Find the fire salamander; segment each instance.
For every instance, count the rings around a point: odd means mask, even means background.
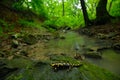
[[[64,63],[58,62],[60,63],[52,63],[51,65],[55,72],[56,71],[60,70],[64,70],[68,69],[69,70],[74,67],[79,67],[83,64],[76,64]]]

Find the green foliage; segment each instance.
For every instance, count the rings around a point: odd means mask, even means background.
[[[22,4],[23,4],[24,0],[20,0],[22,1],[16,2],[12,5],[12,9],[13,8],[19,11],[23,10],[24,8]]]
[[[33,0],[29,3],[32,5],[30,7],[32,8],[29,8],[41,17],[44,18],[47,18],[47,13],[45,9],[45,6],[43,0]]]
[[[1,25],[0,28],[0,35],[4,33],[3,32]]]
[[[81,71],[82,73],[81,77],[83,78],[82,80],[86,79],[93,80],[119,80],[120,78],[119,76],[117,76],[114,74],[110,72],[109,71],[99,67],[95,65],[89,64],[91,63],[86,63],[82,68],[78,68],[80,69],[80,73]],[[82,76],[83,76],[84,77],[82,77]]]
[[[43,26],[47,28],[51,31],[55,31],[51,28],[51,26],[56,29],[60,29],[61,27],[65,27],[65,26],[69,27],[73,29],[77,28],[81,26],[84,26],[84,20],[81,8],[80,0],[64,0],[64,11],[65,15],[63,17],[62,13],[63,15],[63,4],[62,0],[30,0],[32,1],[28,0],[17,0],[12,2],[14,2],[14,4],[12,6],[15,10],[20,11],[25,11],[25,13],[26,11],[25,16],[28,10],[29,14],[31,11],[36,14],[42,19],[40,20],[44,20],[47,19],[43,24]],[[91,19],[89,20],[92,20],[96,18],[96,8],[99,1],[100,0],[85,0],[85,2],[89,18]],[[110,14],[114,16],[120,16],[120,1],[118,0],[108,0],[107,8]],[[34,22],[26,20],[19,20],[18,23],[22,25],[20,26],[35,26]],[[9,24],[1,20],[0,19],[0,23],[2,23],[2,25],[7,26],[15,26],[12,24],[9,25]],[[0,30],[0,33],[2,33],[2,27]],[[30,15],[27,16],[30,17]],[[112,2],[112,6],[111,4]]]
[[[32,73],[29,68],[29,66],[27,67],[24,69],[24,67],[21,71],[21,73],[12,74],[12,75],[7,78],[6,80],[24,80],[22,79],[29,80],[34,80],[33,77]]]
[[[89,16],[90,20],[92,20],[96,18],[96,8],[99,1],[100,0],[88,0],[88,2],[86,2],[87,11]]]
[[[6,23],[4,20],[0,19],[0,26],[3,27],[8,27],[7,21]]]
[[[33,21],[34,20],[27,20],[21,19],[17,22],[23,27],[34,27],[35,25]]]
[[[75,29],[79,27],[81,26],[79,25],[83,26],[84,25],[83,16],[78,17],[70,16],[62,16],[64,17],[54,18],[56,19],[47,20],[44,22],[44,26],[47,27],[47,28],[52,26],[53,27],[56,29],[65,28],[65,27],[69,27],[73,29]]]
[[[14,26],[14,24],[10,23],[7,22],[1,19],[0,20],[0,34],[3,34],[4,31],[8,32],[9,31],[13,30]]]
[[[120,16],[120,1],[118,0],[114,0],[111,7],[110,12],[111,15],[116,16]]]
[[[11,76],[6,79],[7,80],[21,80],[23,76],[21,75],[23,74],[16,75],[16,77],[13,73]]]
[[[44,19],[48,19],[48,20],[44,22],[44,26],[47,26],[47,28],[51,26],[52,25],[55,27],[53,28],[60,29],[58,28],[63,27],[67,26],[73,28],[71,29],[77,28],[81,26],[84,26],[84,21],[82,12],[81,7],[80,0],[64,0],[64,11],[65,15],[63,16],[62,17],[63,10],[63,6],[62,8],[63,3],[62,0],[30,0],[32,1],[26,0],[20,0],[22,1],[15,2],[13,6],[15,9],[19,10],[23,10],[27,9],[30,10],[39,15],[39,17],[43,18]],[[87,9],[88,15],[91,21],[92,20],[96,18],[96,8],[99,1],[100,0],[86,0],[85,2]],[[110,10],[110,14],[114,15],[115,16],[119,16],[120,14],[120,7],[119,9],[120,5],[119,6],[120,2],[120,1],[117,0],[108,0],[107,9],[109,8]],[[21,24],[26,25],[26,22],[29,26],[29,23],[25,21],[20,21]],[[110,6],[111,1],[112,1],[112,6]]]

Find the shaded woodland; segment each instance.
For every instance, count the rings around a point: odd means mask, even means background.
[[[0,80],[120,80],[120,49],[120,0],[1,0],[0,3],[0,75]]]

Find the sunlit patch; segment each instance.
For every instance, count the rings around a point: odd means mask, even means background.
[[[32,7],[33,6],[28,7],[31,9]]]
[[[33,0],[28,0],[28,2],[31,2]]]

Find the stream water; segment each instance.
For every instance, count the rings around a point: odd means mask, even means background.
[[[88,77],[92,79],[89,79],[85,76],[88,76],[88,73],[84,72],[84,71],[81,73],[78,68],[73,68],[72,71],[69,72],[69,75],[67,71],[63,71],[55,72],[53,71],[50,65],[42,63],[40,63],[37,65],[33,67],[34,63],[35,64],[33,60],[25,59],[17,58],[12,61],[9,61],[8,64],[15,67],[20,67],[20,70],[17,71],[9,77],[8,77],[9,79],[8,80],[93,80],[92,78],[93,77]],[[74,56],[77,52],[82,53],[85,51],[82,49],[83,45],[84,45],[88,47],[94,47],[98,46],[95,42],[96,40],[82,35],[82,36],[74,32],[67,32],[69,33],[61,34],[61,36],[65,36],[65,39],[61,39],[51,40],[46,43],[47,44],[47,48],[40,50],[42,49],[38,49],[42,46],[38,44],[37,49],[38,47],[36,54],[35,52],[33,53],[37,55],[36,56],[42,57],[42,56],[44,53],[59,54],[59,53],[66,54],[70,56]],[[118,75],[120,75],[120,54],[117,54],[114,50],[110,49],[108,50],[104,50],[102,55],[103,57],[102,59],[98,59],[86,58],[85,60],[91,63],[106,69]],[[98,80],[97,77],[94,80]],[[18,77],[14,77],[14,75],[16,76]],[[44,56],[42,59],[43,60]],[[20,65],[23,64],[25,65]],[[82,78],[83,76],[83,79]]]
[[[80,46],[83,45],[87,46],[88,47],[96,47],[95,40],[87,37],[85,36],[81,36],[76,33],[72,32],[69,32],[63,36],[67,37],[64,39],[66,40],[55,40],[50,42],[50,43],[48,44],[53,45],[49,48],[54,51],[55,50],[57,49],[55,48],[60,48],[63,52],[64,53],[68,54],[72,56],[76,53],[76,47],[80,48],[79,49],[79,52],[83,53],[81,52],[83,52]],[[106,69],[116,74],[120,75],[120,54],[115,52],[114,50],[110,49],[102,51],[102,57],[103,57],[102,59],[98,59],[86,58],[87,61],[94,64]]]

